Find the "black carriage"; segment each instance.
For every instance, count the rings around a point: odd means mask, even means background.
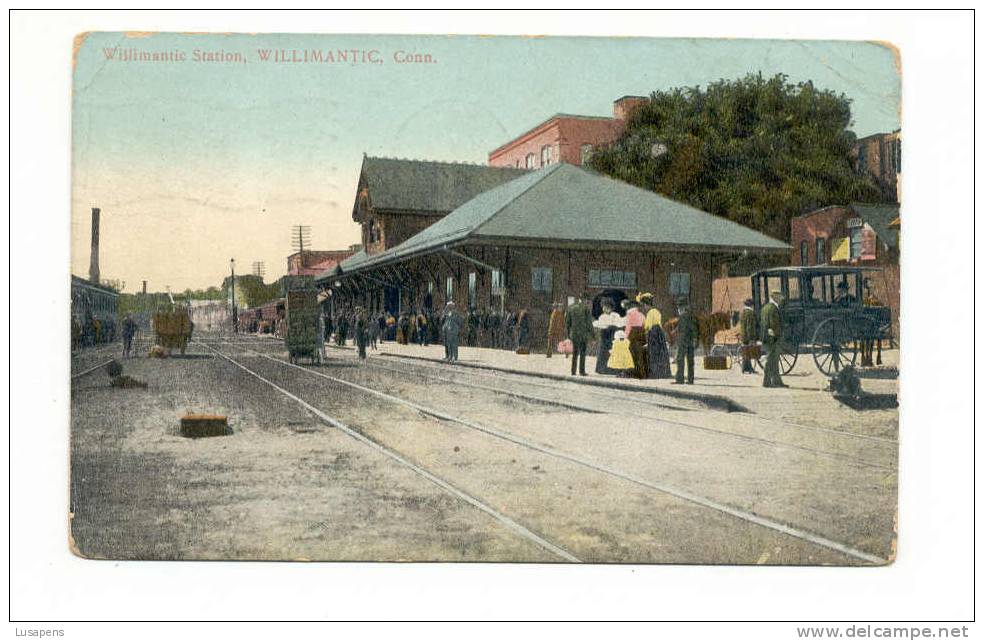
[[[782,338],[779,343],[781,372],[786,375],[792,370],[800,354],[810,353],[818,369],[827,376],[832,376],[844,367],[855,364],[863,343],[887,338],[891,330],[891,314],[889,308],[881,305],[865,304],[865,281],[869,273],[880,271],[876,268],[843,266],[817,266],[813,267],[784,267],[759,271],[751,276],[752,294],[757,319],[771,292],[781,292],[780,312],[782,324]]]

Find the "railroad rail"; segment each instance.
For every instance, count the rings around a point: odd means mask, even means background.
[[[825,548],[868,563],[885,564],[886,559],[812,532],[743,510],[668,484],[649,480],[588,459],[537,443],[511,433],[479,424],[424,405],[282,360],[256,351],[258,356],[287,368],[296,369],[332,382],[412,409],[438,420],[458,425],[522,447],[602,473],[673,497],[686,502]],[[271,385],[277,387],[248,368],[220,352],[213,350],[222,357]],[[282,392],[303,403],[296,397],[278,387]]]
[[[860,466],[895,471],[896,467],[875,462],[859,457],[807,446],[695,424],[650,414],[646,415],[630,412],[606,412],[583,404],[564,402],[482,384],[471,383],[455,378],[416,371],[412,372],[367,361],[366,366],[379,370],[415,376],[448,383],[454,385],[478,389],[506,395],[533,403],[557,406],[582,412],[595,413],[612,413],[634,417],[641,416],[657,422],[661,425],[679,429],[694,430],[712,434],[718,437],[728,438],[767,445],[772,447],[792,449],[847,462]],[[643,398],[628,398],[603,392],[591,390],[589,394],[600,397],[632,402],[662,409],[671,409],[683,412],[692,411],[692,408],[676,405],[669,405]],[[571,391],[559,385],[529,383],[561,391]],[[496,378],[494,374],[479,373],[468,371],[467,375]],[[836,435],[855,436],[851,434],[832,430],[822,430]],[[442,369],[437,366],[424,365],[429,370]],[[522,384],[527,385],[528,381],[522,380]],[[418,362],[414,360],[413,365],[418,366]],[[460,374],[465,372],[455,371]]]
[[[104,368],[115,359],[109,359],[85,370],[81,372],[71,375],[71,380],[75,380],[100,369]]]
[[[579,563],[580,559],[561,547],[553,543],[472,495],[462,490],[418,465],[408,460],[395,451],[372,439],[324,412],[234,359],[204,343],[192,341],[202,346],[293,401],[328,425],[337,429],[359,442],[393,460],[470,505],[490,516],[513,532],[568,562]],[[310,371],[278,359],[271,359],[305,371]]]
[[[581,385],[577,392],[585,392],[600,398],[606,398],[667,409],[692,410],[692,408],[629,395],[636,394],[647,394],[646,390],[641,389],[637,392],[627,391],[621,394],[610,393],[591,385],[585,385],[572,381],[569,385]],[[756,420],[773,423],[779,423],[785,427],[794,427],[802,430],[835,435],[860,440],[865,440],[897,445],[897,439],[855,433],[779,420],[755,414]],[[550,383],[529,380],[522,375],[510,372],[492,373],[474,368],[457,367],[451,364],[457,373],[462,373],[471,376],[501,380],[507,376],[523,384],[562,391],[570,391],[571,387],[565,387],[565,383]],[[428,362],[423,359],[388,353],[380,353],[388,359],[397,359],[409,365],[422,367],[432,370],[446,371],[448,366]],[[704,408],[706,412],[723,412],[715,408]],[[743,415],[744,413],[728,412],[732,415]]]

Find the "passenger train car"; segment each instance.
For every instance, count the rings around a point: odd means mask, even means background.
[[[118,293],[111,289],[93,283],[85,279],[72,275],[71,280],[71,317],[72,349],[113,341],[116,336]]]

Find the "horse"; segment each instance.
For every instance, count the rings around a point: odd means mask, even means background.
[[[693,314],[697,328],[698,340],[705,353],[709,353],[714,341],[714,337],[717,332],[731,327],[731,315],[725,312],[715,312],[707,315]],[[678,318],[671,318],[662,325],[670,345],[676,345]]]

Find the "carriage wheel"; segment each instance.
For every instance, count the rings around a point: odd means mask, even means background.
[[[779,347],[780,351],[779,356],[779,364],[781,375],[786,376],[793,370],[798,358],[798,344],[786,344],[780,341]]]
[[[793,370],[798,358],[798,344],[786,344],[781,341],[777,348],[779,351],[779,364],[780,374],[784,376],[788,374]],[[765,361],[767,361],[768,353],[763,351],[762,356],[758,359],[753,360],[753,368],[757,367],[759,371],[765,372]]]
[[[848,365],[852,365],[856,362],[858,350],[856,338],[852,336],[847,325],[841,319],[829,318],[821,323],[815,330],[813,338],[813,358],[819,370],[824,374],[831,377]]]

